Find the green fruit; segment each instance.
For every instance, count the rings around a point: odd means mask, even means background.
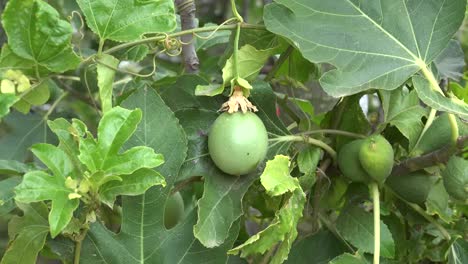
[[[425,202],[432,187],[439,177],[435,176],[431,176],[423,171],[418,171],[402,176],[398,176],[392,175],[386,180],[385,184],[393,190],[397,194],[407,201],[412,203],[421,204]]]
[[[232,114],[226,113],[221,114],[214,122],[209,133],[208,142],[208,147],[210,155],[217,167],[225,173],[238,176],[246,174],[255,170],[258,165],[266,156],[268,145],[268,137],[266,129],[260,118],[255,114],[251,112],[243,113],[237,112]]]
[[[461,201],[468,202],[468,160],[456,156],[452,156],[447,164],[446,169],[442,173],[444,186],[448,194],[452,197],[456,199]]]
[[[384,137],[380,135],[374,135],[365,139],[363,143],[359,152],[359,159],[364,171],[366,171],[368,175],[380,185],[384,183],[386,178],[390,175],[394,162],[394,153],[392,147],[388,141]]]
[[[182,197],[180,193],[176,192],[170,196],[166,202],[164,214],[164,224],[166,228],[166,229],[170,229],[177,225],[182,218],[184,214],[184,202]]]
[[[350,179],[354,182],[362,182],[367,183],[370,179],[369,175],[365,172],[361,165],[359,158],[359,152],[364,141],[363,139],[358,139],[360,140],[355,140],[343,146],[340,150],[338,154],[338,165],[343,175]]]

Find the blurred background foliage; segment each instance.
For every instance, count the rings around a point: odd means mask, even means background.
[[[290,80],[285,73],[283,79],[278,77],[274,87],[279,98],[290,96],[298,99],[296,104],[284,109],[280,116],[287,122],[294,121],[300,125],[302,116],[290,112],[303,113],[307,112],[320,119],[320,113],[325,113],[333,107],[336,100],[326,95],[320,87],[317,80],[322,71],[326,71],[326,66],[317,66],[304,60],[298,51],[293,51],[292,58],[303,61],[298,68],[290,69],[286,62],[276,74],[280,75],[286,71],[295,71],[300,83]],[[54,114],[71,118],[76,117],[84,121],[91,131],[95,131],[99,116],[96,110],[98,106],[98,99],[93,95],[97,91],[95,67],[82,67],[69,74],[84,77],[87,81],[87,86],[82,86],[81,82],[76,82],[58,78],[54,79],[57,85],[70,92],[71,96],[60,102]],[[51,96],[48,103],[40,107],[33,108],[29,118],[22,118],[23,122],[16,123],[19,133],[9,133],[4,125],[0,123],[0,142],[3,146],[0,150],[0,159],[11,155],[11,147],[17,148],[17,152],[22,153],[34,142],[34,137],[43,137],[42,133],[47,133],[39,114],[46,112],[51,103],[55,101],[59,93],[59,87],[51,91]],[[217,32],[209,44],[199,39],[196,43],[197,53],[200,60],[200,71],[199,75],[211,81],[222,80],[221,71],[227,56],[226,52],[230,47],[230,32]],[[75,30],[73,40],[76,52],[84,56],[94,53],[98,47],[97,39],[89,29],[84,28],[78,16],[72,15],[72,11],[79,11],[78,6],[74,0],[50,0],[46,1],[56,8],[64,19],[70,20]],[[196,0],[197,16],[199,27],[215,24],[220,24],[232,16],[229,0]],[[163,54],[156,58],[157,69],[152,78],[156,86],[170,82],[173,77],[183,74],[184,68],[180,56],[170,56]],[[262,12],[264,5],[272,1],[264,0],[238,0],[237,2],[243,16],[248,23],[262,23]],[[137,62],[131,60],[138,60],[128,54],[117,54],[128,60],[120,65],[125,70],[142,74],[149,74],[152,70],[152,58],[149,56]],[[122,73],[118,73],[114,93],[117,103],[123,100],[135,87],[138,78],[134,79]],[[12,214],[3,214],[0,210],[0,259],[8,242],[7,221]],[[468,62],[468,12],[464,22],[457,35],[465,52],[465,61]],[[367,110],[369,119],[378,118],[379,114],[373,97],[369,96],[361,105]],[[265,75],[271,70],[275,58],[270,58],[260,73]],[[468,71],[459,84],[454,85],[464,86],[468,85]],[[0,44],[6,43],[6,37],[0,25]],[[10,146],[1,142],[23,142],[23,144]],[[2,12],[7,0],[0,0],[0,12]],[[261,39],[258,35],[249,36],[245,34],[244,38]],[[17,119],[10,115],[4,122]],[[109,41],[105,44],[110,47],[117,44]],[[287,102],[289,98],[285,98],[283,104]],[[49,119],[54,119],[53,114]],[[283,101],[279,100],[280,106]],[[24,138],[29,140],[20,140]]]

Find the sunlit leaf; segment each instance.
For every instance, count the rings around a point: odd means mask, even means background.
[[[101,1],[83,0],[76,1],[85,15],[87,24],[93,32],[95,32],[102,40],[109,39],[117,41],[133,41],[141,38],[143,34],[168,32],[175,29],[176,24],[173,1],[169,0],[149,1],[127,0],[105,0]]]
[[[72,32],[72,28],[69,22],[61,19],[57,11],[46,2],[37,0],[13,0],[8,2],[3,15],[3,24],[8,37],[9,46],[15,54],[21,57],[32,61],[36,64],[45,67],[54,72],[63,72],[67,70],[75,68],[80,62],[80,60],[73,51],[70,43]]]

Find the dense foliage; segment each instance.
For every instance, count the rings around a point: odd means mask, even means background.
[[[386,263],[468,263],[468,75],[464,74],[468,35],[465,19],[466,0],[333,0],[215,1],[143,0],[8,0],[0,18],[6,37],[0,57],[0,264],[55,262],[80,264],[187,263],[324,263],[345,264]]]

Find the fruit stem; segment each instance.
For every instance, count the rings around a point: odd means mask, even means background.
[[[428,118],[424,127],[418,139],[411,152],[415,150],[419,144],[424,135],[429,128],[432,124],[435,118],[437,111],[438,110],[432,109],[431,110],[429,114]],[[411,156],[411,153],[410,154]]]
[[[272,139],[268,140],[270,141],[277,142],[285,142],[289,141],[296,142],[305,142],[319,147],[323,149],[330,155],[333,160],[336,160],[337,154],[335,150],[324,142],[323,141],[307,137],[301,136],[289,135],[287,136],[282,136]]]
[[[421,69],[423,74],[429,82],[432,87],[433,90],[440,93],[445,96],[445,95],[439,85],[438,82],[435,77],[431,70],[426,66],[428,65],[422,65]],[[455,116],[451,113],[448,114],[449,118],[451,127],[452,137],[452,142],[455,146],[459,135],[459,131]],[[435,114],[436,110],[432,109],[425,127],[424,128],[422,133],[418,141],[418,144],[422,136],[426,131],[431,124],[435,116]]]
[[[380,206],[379,191],[377,182],[373,182],[368,185],[369,186],[371,190],[373,202],[374,227],[374,259],[373,263],[375,264],[379,264],[380,256]]]
[[[235,39],[234,38],[233,57],[233,63],[234,77],[235,79],[239,78],[238,56],[238,51],[240,35],[241,23],[239,23],[241,22],[237,23]]]

